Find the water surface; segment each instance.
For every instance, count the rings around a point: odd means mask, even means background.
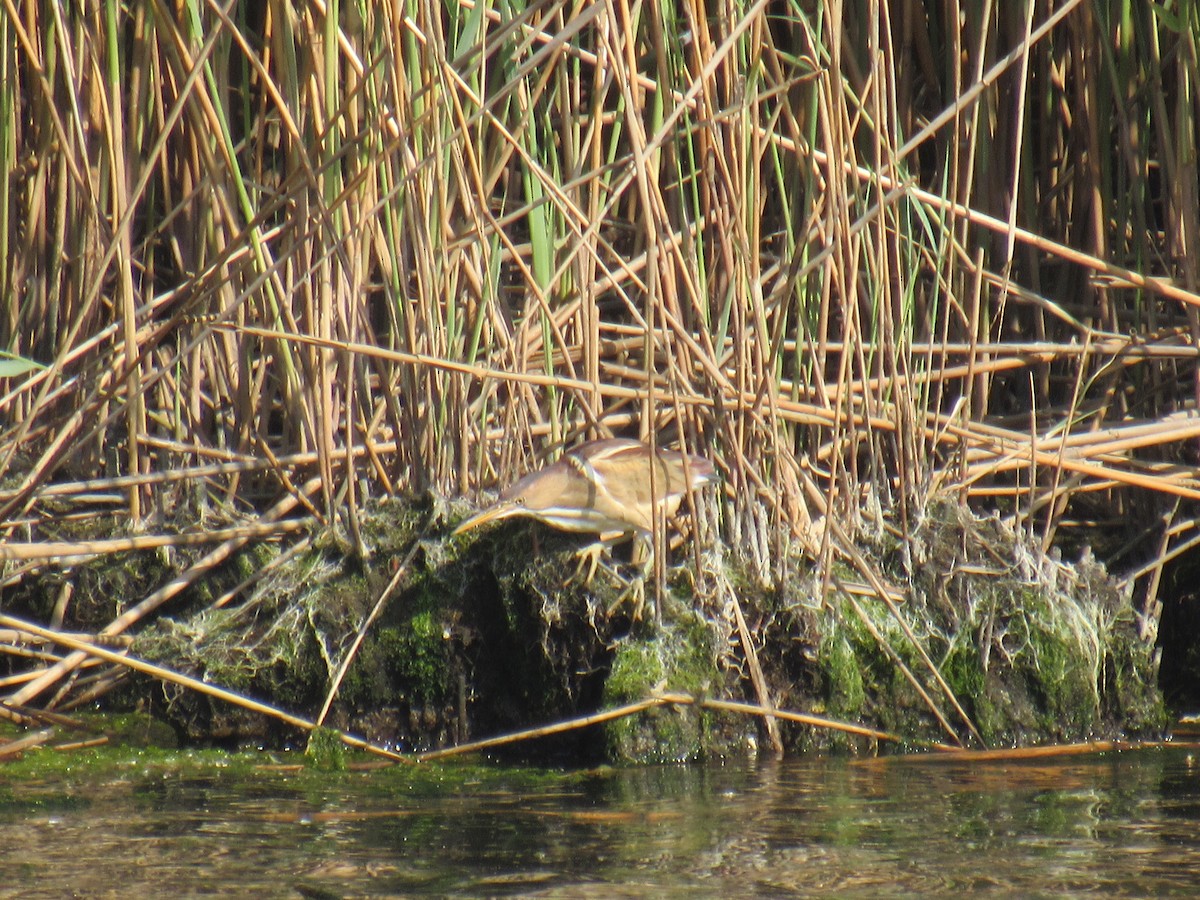
[[[181,766],[134,762],[117,767],[82,764],[63,774],[16,778],[0,767],[0,897],[252,896],[311,897],[448,895],[568,897],[877,896],[922,896],[980,892],[1048,896],[1092,892],[1109,896],[1190,895],[1200,890],[1200,759],[1181,749],[1002,764],[893,761],[814,760],[579,772],[454,767],[329,773],[246,765]]]

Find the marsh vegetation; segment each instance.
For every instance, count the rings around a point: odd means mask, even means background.
[[[1164,615],[1174,636],[1195,634],[1184,599],[1196,581],[1198,381],[1196,9],[1163,4],[625,3],[330,3],[24,5],[0,9],[0,607],[59,632],[77,632],[198,677],[405,747],[430,747],[595,709],[661,687],[831,715],[898,732],[905,741],[977,745],[1161,728],[1156,634]],[[606,591],[563,588],[564,561],[579,541],[519,526],[451,540],[449,529],[498,488],[587,438],[622,435],[703,454],[717,467],[721,486],[691,500],[658,547],[660,630],[616,612]],[[125,668],[31,635],[8,616],[3,697],[21,717],[110,697]],[[207,698],[152,693],[186,733],[242,735]],[[1185,705],[1200,684],[1192,642],[1180,637],[1163,660],[1163,684]],[[828,743],[809,727],[765,717],[761,740],[790,748]],[[705,752],[690,724],[670,757]]]

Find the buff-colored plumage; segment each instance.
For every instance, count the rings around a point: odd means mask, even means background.
[[[588,442],[565,453],[557,462],[524,477],[503,491],[495,504],[461,523],[455,530],[456,535],[486,523],[519,516],[530,517],[562,530],[597,534],[599,539],[581,550],[577,578],[588,562],[584,584],[593,580],[602,552],[623,539],[634,538],[633,560],[641,573],[631,581],[613,609],[628,597],[632,601],[634,618],[640,618],[644,597],[644,582],[651,563],[652,537],[657,506],[665,521],[675,515],[689,486],[694,490],[717,480],[714,468],[707,459],[670,450],[654,450],[639,441],[613,438]]]
[[[554,463],[527,475],[503,491],[494,505],[463,522],[454,530],[457,534],[489,522],[516,516],[531,517],[563,530],[608,535],[649,537],[653,532],[654,498],[666,519],[675,515],[689,483],[694,490],[717,479],[712,464],[704,458],[661,449],[652,453],[648,445],[633,440],[614,438],[588,442],[570,450]]]

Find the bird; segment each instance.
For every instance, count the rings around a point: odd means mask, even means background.
[[[675,515],[689,487],[694,490],[716,481],[716,472],[711,462],[703,457],[665,449],[654,449],[640,441],[623,438],[609,438],[585,442],[564,453],[556,462],[527,475],[502,491],[495,504],[458,524],[453,533],[457,535],[488,523],[515,517],[529,517],[564,531],[597,534],[599,540],[580,551],[579,573],[588,558],[591,564],[584,583],[592,582],[602,550],[631,537],[643,548],[652,540],[656,513],[668,519]],[[634,612],[640,616],[641,582],[633,587],[638,600]],[[645,554],[643,575],[648,568],[649,554]],[[635,548],[634,563],[640,562]]]

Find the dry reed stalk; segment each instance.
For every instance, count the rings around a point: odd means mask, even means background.
[[[701,708],[769,719],[787,720],[812,727],[826,729],[887,742],[902,742],[901,738],[884,732],[823,717],[789,711],[770,706],[701,698],[678,692],[665,692],[609,710],[542,726],[420,754],[417,759],[426,762],[493,749],[499,747],[574,731],[638,714],[661,706],[696,706]]]
[[[8,647],[4,651],[7,655],[24,656],[36,659],[44,665],[35,668],[13,674],[0,679],[0,688],[10,688],[28,684],[38,679],[45,670],[45,664],[57,665],[63,662],[65,657],[52,653],[40,653],[36,654],[23,652],[19,648],[15,649]],[[81,669],[95,668],[99,664],[93,660],[83,660],[76,668]],[[3,703],[10,703],[6,699]]]
[[[115,653],[97,645],[76,639],[0,613],[0,625],[51,641],[75,652],[96,658],[149,676],[159,680],[175,684],[266,716],[307,732],[314,731],[318,726],[314,722],[211,684],[126,655]],[[345,745],[399,762],[412,762],[407,757],[348,734],[336,732]]]
[[[310,528],[313,520],[304,518],[250,523],[228,528],[180,534],[146,535],[124,538],[71,542],[10,542],[0,545],[0,561],[54,560],[62,565],[73,565],[96,556],[166,547],[181,547],[224,542],[245,542],[258,538],[275,537]]]
[[[366,635],[388,601],[398,590],[404,578],[410,576],[412,563],[421,548],[420,542],[415,542],[398,564],[392,577],[373,605],[369,613],[363,620],[353,640],[347,649],[332,678],[325,699],[315,720],[318,727],[323,724],[348,670],[356,657]],[[465,716],[465,711],[460,710],[461,715]]]
[[[771,699],[771,693],[754,645],[753,637],[747,625],[739,602],[736,596],[731,595],[730,602],[732,606],[737,635],[750,672],[751,680],[760,708],[767,709],[774,705]],[[778,757],[782,757],[785,749],[776,718],[767,714],[763,720],[772,751]]]
[[[53,738],[53,731],[48,729],[37,732],[32,732],[13,740],[0,743],[0,759],[18,756],[26,750],[46,744]]]
[[[69,742],[50,746],[49,749],[59,752],[71,752],[83,749],[87,749],[107,744],[109,741],[109,736],[102,736],[94,738],[80,741]]]
[[[951,763],[972,763],[1039,760],[1167,748],[1196,748],[1200,745],[1173,741],[1125,741],[1119,740],[984,750],[975,750],[948,748],[946,752],[934,754],[922,753],[872,757],[853,760],[854,765],[875,767],[895,764],[928,763],[934,764]]]
[[[225,541],[188,569],[125,611],[101,630],[100,634],[105,637],[120,634],[154,612],[245,544],[248,538],[235,537]],[[22,688],[5,698],[8,703],[23,705],[43,693],[66,676],[70,675],[86,658],[86,652],[76,651],[41,672]],[[297,505],[295,498],[288,494],[263,516],[264,520],[286,522],[285,516]],[[312,479],[304,486],[303,491],[306,495],[316,490],[318,480]]]

